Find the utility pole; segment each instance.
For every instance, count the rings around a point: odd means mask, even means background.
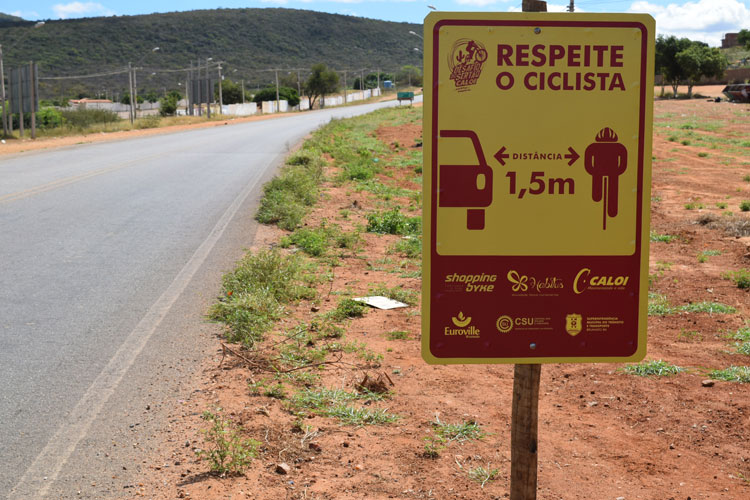
[[[6,109],[6,104],[5,83],[4,76],[3,59],[2,46],[0,43],[0,82],[1,92],[0,99],[2,99],[2,116],[3,134],[4,136],[8,135],[8,127]]]
[[[18,98],[19,122],[19,130],[20,138],[23,138],[24,134],[24,124],[23,101],[23,87],[22,83],[23,79],[22,72],[22,68],[18,68],[17,72],[18,82],[18,88],[19,94]]]
[[[31,138],[34,139],[36,138],[36,127],[35,123],[36,117],[35,104],[37,96],[35,95],[36,91],[36,76],[35,65],[32,61],[29,64],[30,95],[31,113]]]
[[[360,89],[363,101],[365,98],[365,87],[364,82],[363,69],[360,69]]]
[[[245,102],[245,90],[244,79],[242,79],[241,82],[242,101],[242,104],[246,103]]]
[[[276,101],[277,105],[276,108],[276,112],[279,113],[280,111],[280,103],[279,90],[278,69],[275,70],[275,74],[276,92]]]
[[[133,101],[133,82],[132,65],[129,61],[128,65],[129,85],[129,95],[130,107],[129,116],[131,124],[135,123],[134,122]]]
[[[138,82],[136,72],[139,69],[133,66],[133,120],[138,120]]]
[[[377,69],[377,87],[379,91],[380,89],[380,71],[381,70]]]
[[[221,109],[223,105],[222,80],[222,76],[221,71],[222,69],[220,63],[218,66],[219,88],[219,114],[221,114]]]
[[[346,105],[348,101],[347,100],[347,72],[348,71],[344,70],[344,105]]]
[[[212,58],[206,58],[206,67],[205,76],[206,74],[205,83],[206,89],[207,111],[207,117],[210,121],[211,115],[211,106],[213,99],[213,90],[210,86],[209,65],[209,60]]]
[[[298,70],[297,68],[297,78],[298,90],[298,94],[300,97],[300,99],[302,95],[301,92],[300,73],[300,72],[299,68]]]

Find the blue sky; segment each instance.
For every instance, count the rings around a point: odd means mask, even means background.
[[[256,0],[252,1],[226,0],[216,3],[200,0],[80,0],[76,1],[60,0],[1,0],[0,12],[16,15],[31,20],[62,19],[118,15],[130,15],[215,8],[266,7],[285,7],[351,15],[393,21],[420,23],[429,10],[428,4],[442,11],[507,11],[520,10],[521,0],[338,0],[320,2],[309,0]],[[683,36],[718,46],[724,33],[750,27],[750,0],[575,0],[576,10],[584,12],[648,12],[656,18],[658,34]],[[567,5],[566,0],[548,0],[548,11],[563,11]]]

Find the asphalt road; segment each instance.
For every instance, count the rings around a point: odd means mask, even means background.
[[[252,242],[252,216],[262,185],[289,150],[309,132],[334,117],[352,116],[395,103],[391,102],[297,114],[275,119],[0,158],[0,423],[0,497],[29,499],[52,498],[111,498],[129,494],[147,455],[164,442],[163,426],[176,405],[187,404],[196,385],[193,377],[202,359],[215,351],[214,331],[202,317],[219,288],[221,276]]]

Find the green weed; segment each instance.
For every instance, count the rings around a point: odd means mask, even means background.
[[[739,207],[741,211],[746,212],[750,211],[750,200],[745,200],[740,203]]]
[[[198,451],[199,457],[209,460],[211,471],[223,476],[227,474],[240,474],[246,469],[257,455],[257,450],[260,445],[258,441],[241,437],[241,428],[220,415],[217,410],[216,414],[208,411],[204,412],[202,418],[211,423],[211,427],[203,431],[207,443],[210,449]]]
[[[379,284],[369,289],[370,295],[377,295],[382,296],[411,305],[413,305],[417,303],[419,296],[417,292],[405,289],[401,286],[397,286],[389,288],[383,284]]]
[[[294,395],[291,399],[290,404],[295,410],[304,414],[315,414],[339,419],[345,424],[359,426],[377,424],[384,424],[394,422],[400,418],[396,415],[388,413],[387,409],[364,408],[352,406],[353,402],[373,402],[385,400],[386,395],[369,392],[351,392],[340,389],[332,389],[321,388],[317,389],[306,389]]]
[[[735,271],[729,271],[721,274],[721,278],[728,279],[735,283],[736,286],[741,289],[750,289],[750,269],[742,269]]]
[[[721,255],[721,251],[717,250],[706,250],[699,253],[697,258],[700,263],[704,263],[707,262],[709,257]]]
[[[496,479],[499,473],[499,469],[495,468],[495,469],[490,468],[490,464],[488,464],[486,468],[482,466],[479,466],[468,471],[469,478],[478,483],[480,483],[482,489],[485,485],[489,481]]]
[[[437,416],[436,421],[432,423],[434,433],[444,439],[446,443],[455,442],[463,442],[471,440],[478,440],[485,437],[486,433],[479,424],[472,420],[465,421],[456,424],[452,424],[445,422],[441,422]]]
[[[750,366],[729,366],[731,367],[721,370],[714,370],[709,375],[712,379],[733,382],[746,383],[750,383]]]
[[[346,298],[340,301],[335,309],[329,313],[329,317],[335,321],[340,321],[351,318],[363,317],[367,310],[367,306],[361,302]]]
[[[297,256],[284,256],[277,251],[271,250],[248,255],[241,260],[234,271],[225,275],[223,279],[223,293],[221,299],[209,310],[209,316],[228,325],[227,339],[231,342],[239,342],[249,348],[261,339],[281,313],[283,304],[305,298],[310,300],[317,292],[310,286],[314,279]]]
[[[421,232],[421,217],[409,217],[402,214],[396,209],[389,211],[372,213],[367,215],[368,224],[366,230],[373,233],[403,235],[419,235]]]
[[[701,333],[693,330],[686,330],[683,328],[677,338],[678,341],[687,342],[702,341],[703,337]]]
[[[669,243],[674,240],[678,238],[677,236],[666,234],[659,234],[654,231],[650,231],[650,242],[660,242]]]
[[[628,374],[640,376],[672,376],[685,370],[678,366],[670,364],[662,360],[653,360],[651,361],[644,361],[640,363],[631,365],[627,365],[622,369]]]
[[[405,340],[409,338],[409,332],[405,331],[392,331],[386,333],[386,337],[390,340]]]
[[[279,175],[264,186],[264,194],[256,218],[259,222],[267,224],[276,224],[283,229],[292,230],[300,224],[309,207],[317,201],[319,194],[319,185],[322,179],[325,160],[320,151],[310,146],[309,140],[303,149],[289,157]],[[314,133],[314,138],[325,133],[326,127]]]

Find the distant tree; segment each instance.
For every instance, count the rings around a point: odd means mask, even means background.
[[[656,39],[655,60],[655,66],[657,71],[661,73],[663,82],[672,86],[675,99],[677,96],[677,86],[687,77],[684,70],[675,57],[678,53],[690,47],[694,43],[686,38],[679,39],[674,36],[665,37],[661,35]]]
[[[290,107],[299,105],[300,99],[296,89],[279,86],[279,99],[288,101]],[[276,87],[272,86],[261,90],[254,95],[253,102],[259,103],[265,101],[276,101]]]
[[[692,89],[694,85],[698,84],[702,77],[715,77],[720,78],[723,74],[728,64],[726,56],[720,52],[719,48],[709,48],[703,44],[695,43],[686,49],[676,54],[675,59],[682,69],[688,84],[688,98],[692,98]]]
[[[179,92],[175,90],[171,90],[167,95],[163,97],[159,100],[160,106],[159,111],[162,116],[172,116],[176,114],[178,103],[182,96]]]
[[[404,84],[404,83],[411,86],[422,86],[422,75],[421,71],[418,67],[410,65],[405,65],[397,72],[396,77],[397,82]]]
[[[325,64],[320,63],[312,66],[311,71],[311,75],[305,83],[304,90],[305,94],[308,98],[309,104],[309,109],[313,109],[316,100],[320,97],[325,98],[325,95],[330,94],[338,90],[339,86],[339,76],[335,71],[329,70]]]
[[[378,79],[378,73],[368,73],[364,78],[364,89],[372,89],[377,87],[379,82],[382,85],[383,80],[392,80],[393,78],[391,74],[384,73],[380,73],[380,78]],[[362,86],[360,84],[360,77],[357,77],[354,81],[353,88],[357,90],[362,90]]]
[[[738,36],[738,42],[746,48],[746,49],[750,50],[750,29],[743,29],[739,31]]]
[[[224,104],[236,104],[242,102],[242,90],[241,85],[227,78],[221,82],[222,94],[222,99]],[[218,84],[216,84],[215,96],[218,102]]]
[[[159,97],[156,91],[152,90],[150,90],[143,95],[143,99],[151,103],[154,103],[159,101]]]
[[[123,104],[129,105],[130,103],[130,95],[128,92],[124,92],[122,96],[120,102]],[[137,99],[136,97],[138,103],[142,103],[145,101],[144,100],[143,96],[139,95],[137,95]]]
[[[303,78],[297,71],[292,71],[285,74],[279,74],[279,82],[280,86],[288,87],[299,91],[303,90],[304,83],[304,79],[298,80],[298,75]]]

